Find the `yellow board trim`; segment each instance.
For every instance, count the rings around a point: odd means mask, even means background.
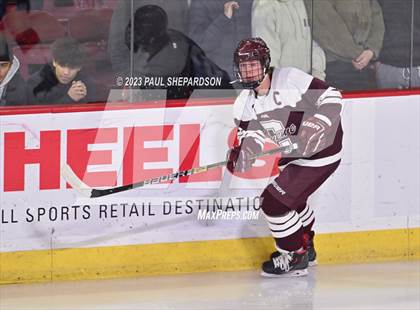
[[[0,284],[38,282],[56,280],[75,280],[126,277],[145,275],[172,274],[181,273],[242,270],[257,269],[273,250],[273,239],[268,238],[251,238],[243,239],[152,244],[90,248],[65,249],[34,251],[6,252],[0,253]],[[319,264],[326,264],[371,262],[420,259],[420,228],[407,229],[321,234],[317,235],[315,241]]]

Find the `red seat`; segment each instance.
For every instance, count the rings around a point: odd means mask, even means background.
[[[109,62],[109,59],[107,51],[107,44],[108,34],[112,13],[112,9],[92,9],[90,10],[86,10],[80,11],[78,16],[75,16],[69,19],[69,35],[83,44],[87,53],[89,60],[86,65],[92,72],[103,71],[103,64]]]
[[[109,31],[110,23],[113,11],[110,9],[91,9],[80,11],[78,15],[70,18],[68,24],[69,30],[69,34],[80,42],[96,42],[100,43],[107,40]]]
[[[56,6],[56,4],[54,0],[44,0],[43,10],[53,15],[54,16],[58,19],[68,19],[68,18],[77,14],[77,9],[75,5],[74,4],[69,6]]]
[[[49,43],[53,42],[57,39],[65,36],[65,30],[61,23],[53,16],[47,12],[41,11],[34,11],[29,15],[30,19],[31,27],[35,30],[39,37],[40,43]]]
[[[35,11],[29,14],[25,11],[14,11],[6,15],[3,20],[5,31],[9,40],[13,41],[20,45],[26,45],[42,43],[50,43],[59,38],[65,36],[65,30],[55,17],[45,12],[39,11]]]
[[[39,42],[39,38],[32,28],[29,14],[25,11],[14,11],[5,15],[3,19],[4,29],[5,27],[5,33],[9,41],[14,42],[18,44],[35,44]]]
[[[44,64],[51,61],[50,44],[57,39],[65,36],[65,30],[55,17],[43,11],[34,11],[29,14],[23,11],[16,11],[6,15],[4,20],[5,30],[8,35],[8,39],[12,42],[18,43],[12,50],[21,63],[21,69],[22,76],[26,79]]]

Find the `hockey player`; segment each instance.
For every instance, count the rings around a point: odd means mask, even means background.
[[[262,276],[302,276],[307,274],[308,262],[315,263],[316,254],[313,244],[314,233],[312,229],[315,218],[312,207],[307,204],[308,197],[339,167],[343,134],[340,119],[342,97],[339,91],[308,74],[294,68],[270,68],[270,50],[261,38],[249,38],[241,41],[234,53],[234,65],[238,81],[245,88],[236,99],[234,106],[234,117],[238,130],[238,145],[229,151],[227,168],[232,172],[244,172],[252,167],[253,161],[249,159],[251,155],[262,151],[266,137],[270,139],[279,146],[285,146],[297,143],[298,149],[282,155],[279,163],[280,173],[263,191],[261,208],[274,238],[276,250],[262,266]]]

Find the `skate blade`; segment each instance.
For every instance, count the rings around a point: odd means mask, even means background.
[[[273,274],[267,273],[263,271],[261,272],[261,276],[265,277],[276,278],[285,278],[296,277],[307,276],[308,274],[308,270],[306,269],[302,269],[298,270],[294,270],[283,274]]]
[[[309,261],[308,266],[311,267],[317,266],[318,264],[316,260],[312,261]]]

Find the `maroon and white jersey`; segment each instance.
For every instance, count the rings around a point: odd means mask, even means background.
[[[319,118],[331,127],[327,136],[326,147],[309,158],[300,157],[298,152],[293,152],[289,154],[283,154],[279,165],[283,167],[289,163],[302,166],[318,167],[334,163],[340,159],[343,132],[341,127],[340,114],[342,106],[342,95],[337,89],[330,87],[324,82],[298,69],[292,68],[274,68],[271,72],[271,86],[267,95],[260,96],[256,94],[254,90],[243,90],[235,101],[234,108],[234,116],[238,129],[238,137],[239,143],[245,138],[252,138],[261,148],[254,151],[260,153],[267,137],[279,146],[286,146],[296,142],[300,126],[303,121],[312,116]]]

